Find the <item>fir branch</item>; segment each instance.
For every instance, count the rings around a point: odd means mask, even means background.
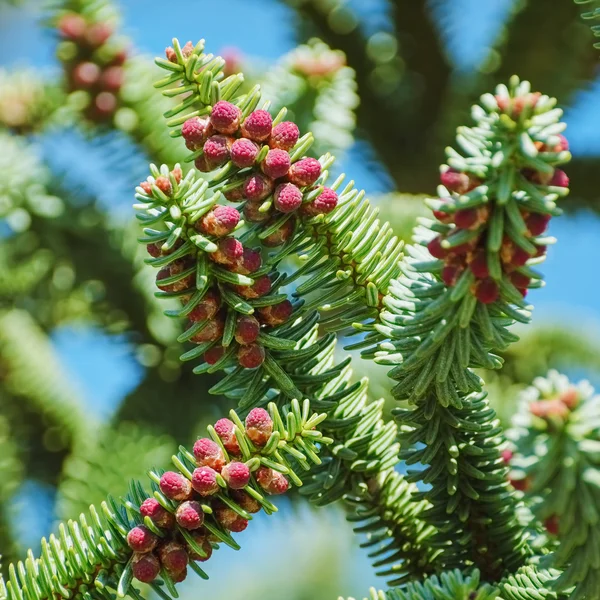
[[[196,563],[207,560],[220,543],[239,549],[229,531],[243,531],[254,513],[264,509],[268,514],[278,510],[264,495],[285,492],[289,485],[288,478],[296,485],[302,485],[297,472],[309,469],[310,463],[319,463],[318,449],[331,441],[315,429],[326,415],[311,414],[308,401],[301,405],[295,401],[281,412],[273,405],[260,419],[260,425],[243,424],[234,412],[208,429],[210,437],[197,441],[193,454],[183,448],[172,460],[178,472],[150,472],[150,492],[137,481],[131,481],[129,494],[120,501],[109,498],[98,511],[93,506],[77,520],[59,526],[59,535],[42,540],[42,555],[36,559],[30,551],[25,562],[10,566],[6,587],[0,587],[6,600],[52,599],[58,594],[65,598],[93,598],[99,600],[129,595],[140,599],[140,592],[133,584],[133,579],[149,583],[159,596],[166,599],[178,596],[173,584],[185,579],[188,565],[204,579],[208,576]]]
[[[593,21],[596,20],[600,20],[600,3],[596,0],[574,0],[577,5],[583,5],[586,10],[587,11],[581,14],[582,19],[590,21],[591,30],[595,37],[600,37],[600,24],[596,23],[594,26]],[[600,41],[594,44],[594,48],[600,49]]]
[[[544,522],[549,540],[559,542],[550,558],[552,566],[565,569],[553,587],[560,592],[569,591],[569,598],[576,600],[592,600],[600,587],[600,569],[596,560],[600,498],[598,476],[600,461],[600,424],[599,417],[600,397],[595,395],[592,387],[585,381],[575,385],[555,371],[551,371],[546,378],[536,378],[533,386],[522,394],[519,410],[513,420],[513,429],[507,432],[514,443],[515,454],[511,459],[512,477],[520,483],[538,518]]]

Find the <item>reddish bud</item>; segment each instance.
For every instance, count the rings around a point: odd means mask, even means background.
[[[544,256],[547,250],[547,246],[543,245],[539,245],[541,246],[537,246],[536,253],[533,255],[536,257]]]
[[[111,92],[103,91],[98,94],[94,101],[95,110],[96,109],[100,116],[108,116],[112,114],[116,110],[118,103],[117,97]]]
[[[269,144],[271,148],[278,148],[289,152],[296,144],[299,138],[299,130],[297,125],[290,121],[285,121],[272,128]]]
[[[283,177],[287,174],[291,163],[289,154],[285,151],[277,148],[269,150],[264,160],[261,165],[263,172],[270,178],[275,179]]]
[[[233,285],[233,286],[237,294],[245,298],[259,298],[269,293],[271,289],[271,282],[268,275],[264,275],[255,280],[254,284],[250,286]]]
[[[451,168],[441,173],[440,178],[442,185],[451,192],[454,192],[460,194],[464,194],[478,186],[480,183],[479,179],[472,178],[469,174],[461,172],[455,169]]]
[[[257,202],[265,199],[273,192],[274,184],[271,179],[260,174],[252,174],[246,178],[243,187],[243,191],[244,197],[253,202]]]
[[[257,513],[261,510],[262,507],[260,503],[246,492],[242,490],[231,490],[230,493],[231,498],[244,510],[252,514]]]
[[[134,554],[132,562],[132,572],[134,578],[143,583],[151,583],[158,575],[160,571],[160,563],[157,557],[151,553],[147,553],[143,554]]]
[[[555,399],[535,401],[530,403],[529,408],[531,414],[540,418],[547,419],[555,418],[559,420],[566,420],[570,412],[569,408],[558,398]]]
[[[445,258],[448,254],[448,250],[442,247],[441,242],[443,237],[437,236],[431,240],[427,245],[427,247],[431,255],[435,258],[441,259]]]
[[[230,419],[222,418],[217,421],[214,426],[215,431],[220,438],[227,452],[237,455],[241,452],[235,433],[234,423]]]
[[[189,320],[193,322],[198,322],[213,318],[217,313],[221,304],[221,300],[219,295],[214,289],[209,289],[201,300],[188,315]]]
[[[446,286],[451,287],[455,285],[458,280],[464,269],[461,265],[449,264],[444,266],[442,270],[441,276],[442,280]]]
[[[268,111],[259,109],[254,111],[247,117],[242,125],[241,132],[243,137],[259,142],[265,141],[271,135],[272,121],[272,117]]]
[[[187,500],[192,495],[192,489],[190,481],[179,473],[168,471],[163,474],[160,480],[159,486],[163,494],[169,499],[179,501]]]
[[[218,249],[213,253],[209,253],[209,258],[215,262],[228,266],[235,266],[243,256],[244,249],[242,243],[234,237],[228,237],[218,241],[217,245]]]
[[[262,467],[257,470],[256,475],[257,480],[262,489],[269,494],[274,495],[279,495],[285,493],[289,487],[289,483],[285,476],[279,472],[265,467]]]
[[[274,197],[274,205],[277,210],[283,213],[289,213],[298,209],[302,203],[302,193],[296,185],[289,183],[279,185],[275,190]]]
[[[206,325],[198,332],[190,338],[190,341],[194,343],[199,343],[217,341],[222,337],[224,329],[224,320],[218,316],[213,319],[207,321]]]
[[[265,361],[265,351],[263,347],[257,344],[249,344],[251,345],[240,346],[237,353],[238,362],[243,368],[251,369],[258,368]]]
[[[474,253],[469,261],[469,267],[474,276],[478,279],[487,279],[489,276],[489,271],[486,250],[479,250]]]
[[[204,555],[201,555],[196,552],[188,545],[188,553],[191,560],[202,562],[206,561],[212,556],[213,549],[205,532],[201,530],[197,530],[190,532],[190,534],[198,546],[200,546],[204,552]]]
[[[249,167],[253,165],[259,152],[259,148],[255,143],[248,139],[244,138],[236,139],[231,146],[230,153],[231,159],[234,165],[240,168]]]
[[[506,449],[502,451],[501,455],[502,459],[506,465],[508,465],[512,459],[513,455],[513,454],[512,450],[508,449]]]
[[[247,465],[241,462],[233,461],[224,466],[221,473],[230,488],[235,489],[240,489],[244,487],[249,483],[250,477],[250,471]]]
[[[204,144],[207,139],[213,132],[212,126],[208,118],[192,117],[184,122],[181,133],[187,148],[193,151],[200,149]]]
[[[124,72],[122,67],[118,66],[111,66],[104,70],[101,76],[101,83],[104,89],[111,91],[119,91],[122,86],[124,79]]]
[[[185,547],[181,544],[175,541],[168,541],[160,546],[157,552],[162,565],[170,575],[174,574],[178,574],[186,568],[188,563],[188,554]]]
[[[529,478],[525,477],[527,478],[519,479],[512,479],[512,477],[509,481],[512,486],[515,490],[522,491],[524,492],[528,489],[530,482]]]
[[[151,243],[146,246],[147,252],[154,258],[161,256],[162,252],[161,253],[161,248],[155,243]]]
[[[172,292],[173,288],[172,284],[164,284],[160,282],[167,278],[171,277],[171,275],[169,267],[162,267],[158,272],[156,278],[156,286],[161,290],[168,292]]]
[[[77,14],[65,14],[60,20],[58,24],[58,28],[62,36],[72,40],[78,40],[83,36],[86,30],[87,26],[85,19]]]
[[[196,501],[185,501],[178,506],[175,513],[175,517],[179,525],[185,529],[192,530],[201,527],[204,521],[204,513],[200,503]]]
[[[516,245],[509,239],[505,237],[500,250],[501,261],[513,267],[520,267],[525,265],[531,256],[524,250]]]
[[[242,259],[235,265],[235,272],[246,275],[256,272],[262,266],[262,260],[260,251],[244,247]]]
[[[306,157],[296,162],[290,167],[288,175],[289,180],[296,185],[303,187],[310,186],[316,182],[321,173],[321,166],[318,160],[310,157]]]
[[[149,181],[144,181],[139,184],[146,194],[151,196],[152,194],[152,185]]]
[[[249,439],[255,444],[259,446],[264,446],[269,439],[273,430],[273,422],[268,412],[263,408],[255,408],[250,411],[245,420],[246,433]]]
[[[92,62],[84,62],[77,65],[73,70],[73,81],[76,86],[82,88],[90,87],[98,81],[100,77],[101,71],[99,66]]]
[[[473,285],[475,297],[476,295],[477,300],[485,304],[490,304],[496,301],[499,296],[499,291],[498,284],[492,279],[487,279],[479,280]]]
[[[233,532],[240,532],[246,529],[249,520],[247,520],[237,514],[234,510],[223,504],[218,504],[215,508],[215,519],[226,529]]]
[[[98,47],[104,44],[109,39],[113,32],[112,26],[105,22],[99,22],[93,24],[86,29],[85,36],[87,42],[94,47]]]
[[[454,221],[458,228],[463,229],[469,229],[473,227],[477,224],[477,210],[474,208],[470,208],[466,209],[462,209],[455,212],[454,217]]]
[[[217,471],[207,466],[203,466],[194,470],[192,477],[192,485],[195,491],[202,496],[207,496],[212,495],[219,491],[219,486],[216,479]]]
[[[555,152],[569,151],[569,143],[566,137],[562,134],[558,134],[559,142],[552,150]]]
[[[289,300],[285,300],[277,304],[264,307],[257,309],[262,322],[270,326],[278,326],[287,321],[290,317],[293,311],[293,305]]]
[[[260,334],[260,323],[256,318],[250,315],[244,315],[239,317],[236,325],[235,336],[236,341],[240,344],[245,345],[254,343]]]
[[[252,202],[248,201],[244,206],[243,212],[244,218],[247,222],[259,223],[267,221],[271,218],[272,210],[270,209],[260,212],[261,203],[260,201],[256,202]]]
[[[169,272],[171,276],[181,275],[190,268],[191,262],[187,259],[178,259],[171,263],[169,267]],[[186,290],[191,287],[195,287],[194,282],[194,275],[190,274],[179,279],[170,285],[174,292],[178,292]]]
[[[172,514],[165,509],[155,498],[147,498],[140,506],[140,512],[143,517],[149,516],[153,523],[159,527],[169,528],[173,526],[174,522],[174,518]]]
[[[544,525],[549,534],[555,536],[559,535],[559,519],[557,515],[553,515],[544,521]]]
[[[210,119],[214,129],[221,133],[230,135],[235,133],[239,127],[241,115],[241,110],[236,106],[226,101],[218,101],[212,108]]]
[[[180,183],[183,176],[183,174],[182,169],[178,166],[177,166],[170,172],[178,185]]]
[[[569,179],[566,173],[559,169],[555,169],[554,173],[548,185],[557,187],[561,187],[568,188],[569,186]]]
[[[263,245],[267,247],[276,247],[283,244],[293,235],[294,229],[294,221],[291,219],[287,219],[278,229],[261,240]]]
[[[580,403],[580,398],[579,393],[576,387],[571,386],[566,391],[562,392],[559,398],[561,402],[571,410],[575,409]]]
[[[162,176],[157,177],[155,183],[156,187],[163,192],[167,196],[171,195],[172,191],[172,185],[169,178],[161,175]]]
[[[143,553],[152,551],[157,545],[159,540],[157,536],[146,527],[143,525],[135,527],[128,532],[127,537],[127,544],[133,551]]]
[[[200,438],[195,443],[193,447],[193,451],[198,467],[206,466],[220,472],[226,461],[224,454],[220,446],[212,440],[208,438]]]
[[[329,188],[324,187],[321,193],[310,203],[305,204],[302,206],[303,214],[310,216],[314,216],[320,214],[327,214],[334,210],[338,202],[338,197],[336,192]]]
[[[200,221],[196,228],[205,234],[220,237],[224,236],[232,232],[236,227],[240,220],[240,213],[234,208],[230,206],[219,205],[207,213]]]
[[[170,573],[171,580],[175,583],[180,583],[186,579],[187,575],[187,567],[181,571],[177,573]]]
[[[537,236],[543,234],[546,230],[549,222],[551,218],[551,215],[544,214],[538,213],[531,213],[525,218],[525,222],[530,235]]]
[[[510,279],[514,286],[519,289],[524,289],[528,287],[531,281],[531,278],[517,271],[515,271],[510,274]]]
[[[219,344],[208,349],[203,355],[203,358],[206,363],[210,365],[214,365],[222,358],[225,353],[225,348]]]
[[[226,163],[230,157],[230,149],[232,145],[232,138],[224,135],[213,135],[207,139],[203,146],[203,155],[207,167],[211,170]]]

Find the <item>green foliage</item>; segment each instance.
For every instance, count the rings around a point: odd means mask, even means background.
[[[576,4],[583,5],[586,11],[581,15],[583,19],[588,20],[593,23],[594,20],[600,19],[600,6],[596,0],[574,0]],[[600,25],[596,24],[597,25],[591,24],[591,28],[593,33],[596,37],[600,37]],[[600,42],[595,43],[595,47],[600,49]]]

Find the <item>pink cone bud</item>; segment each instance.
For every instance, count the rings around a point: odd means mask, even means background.
[[[581,399],[580,398],[579,392],[576,387],[572,386],[563,392],[562,392],[559,398],[562,403],[570,409],[568,410],[574,410],[579,404]]]
[[[109,39],[113,32],[112,26],[105,22],[99,22],[91,25],[86,29],[85,36],[88,43],[94,47],[98,47],[104,44]]]
[[[202,233],[219,237],[225,236],[233,231],[240,221],[240,213],[234,208],[230,206],[218,205],[200,219],[198,227]]]
[[[285,300],[280,303],[269,306],[258,308],[257,311],[263,323],[270,326],[277,326],[286,322],[290,317],[293,311],[293,305],[289,300]]]
[[[321,194],[310,203],[307,203],[302,206],[303,213],[309,216],[315,216],[319,214],[327,214],[331,212],[336,208],[338,201],[337,193],[334,190],[324,187]]]
[[[191,497],[192,491],[192,486],[188,479],[179,473],[168,471],[163,474],[160,480],[159,486],[163,494],[168,498],[172,500],[181,501],[186,500]]]
[[[273,429],[273,422],[271,417],[267,411],[263,408],[255,408],[250,411],[245,420],[246,433],[249,439],[255,444],[259,446],[264,446],[271,436]]]
[[[528,287],[531,281],[531,278],[517,271],[513,271],[515,272],[510,273],[510,279],[514,286],[519,289],[524,289]]]
[[[157,177],[155,183],[156,187],[163,192],[167,196],[171,195],[172,191],[172,186],[169,178],[161,175],[162,176]]]
[[[144,181],[139,184],[146,194],[150,196],[152,195],[152,185],[149,181]]]
[[[546,230],[549,222],[551,218],[551,215],[544,214],[538,213],[530,213],[525,219],[525,221],[529,234],[533,236],[537,236],[543,234]]]
[[[275,179],[283,177],[287,174],[291,164],[289,155],[286,151],[278,149],[273,149],[268,151],[267,155],[261,165],[263,172],[270,178]]]
[[[237,265],[239,261],[243,256],[244,249],[240,241],[233,237],[228,237],[218,241],[217,245],[218,247],[217,251],[208,255],[210,259],[219,264],[231,267]]]
[[[480,181],[477,179],[470,176],[469,174],[458,171],[456,169],[450,168],[441,174],[440,177],[441,182],[450,192],[454,192],[460,194],[464,194],[480,185]]]
[[[487,259],[487,255],[485,250],[477,250],[473,255],[469,262],[469,267],[470,269],[477,279],[487,279],[489,276],[489,271]]]
[[[143,525],[132,528],[127,535],[127,544],[133,551],[143,553],[152,551],[157,546],[159,539],[156,535]]]
[[[201,527],[204,521],[204,514],[200,503],[196,501],[186,501],[179,505],[175,513],[175,516],[178,524],[185,529],[192,530]]]
[[[258,174],[253,174],[246,178],[243,188],[244,197],[253,202],[257,202],[265,199],[271,194],[274,188],[273,181],[268,177]]]
[[[139,581],[145,583],[151,583],[158,575],[160,571],[160,564],[158,559],[153,553],[146,553],[144,554],[134,554],[132,562],[132,567],[133,577]]]
[[[221,345],[217,345],[207,350],[203,355],[204,361],[210,365],[215,365],[223,356],[225,352],[225,348]]]
[[[490,304],[496,301],[499,296],[499,291],[498,284],[492,279],[487,278],[476,282],[474,286],[474,294],[478,300],[484,304]]]
[[[272,117],[268,111],[259,109],[254,111],[247,117],[242,125],[241,132],[243,137],[259,142],[262,142],[268,139],[271,134],[272,122]]]
[[[104,70],[101,76],[101,84],[104,89],[115,92],[118,92],[122,86],[124,79],[124,71],[122,67],[118,66],[111,66]]]
[[[306,157],[298,161],[292,165],[289,170],[288,177],[291,182],[300,187],[304,187],[309,186],[315,183],[321,174],[321,166],[318,160],[310,157]]]
[[[203,298],[188,315],[189,321],[196,322],[203,321],[215,317],[221,305],[221,300],[219,294],[211,288],[206,293]]]
[[[442,270],[441,277],[446,286],[451,287],[455,285],[458,280],[464,269],[462,265],[454,264],[449,264],[444,266]]]
[[[101,71],[99,66],[92,62],[84,62],[77,65],[73,70],[73,81],[76,86],[80,88],[86,88],[95,84],[100,78]]]
[[[253,369],[259,367],[265,361],[265,352],[263,347],[257,344],[249,344],[251,345],[241,346],[238,350],[237,356],[240,366],[249,369]]]
[[[78,40],[82,38],[86,30],[87,26],[85,19],[77,14],[65,14],[60,20],[58,24],[58,29],[63,37],[73,40]]]
[[[163,291],[168,292],[173,292],[173,284],[164,284],[160,282],[167,278],[171,277],[171,275],[169,267],[164,267],[158,271],[156,278],[156,286]]]
[[[172,514],[165,509],[163,507],[155,498],[147,498],[140,506],[140,512],[143,517],[148,516],[157,527],[170,528],[174,525],[174,518]]]
[[[235,265],[234,272],[246,275],[256,272],[262,265],[262,260],[260,251],[244,247],[242,259]]]
[[[182,136],[188,149],[195,151],[202,148],[208,137],[212,135],[213,129],[208,118],[193,117],[184,122],[182,129]]]
[[[231,159],[234,165],[240,168],[249,167],[253,165],[259,152],[259,147],[251,140],[245,138],[241,138],[234,141],[230,151]]]
[[[548,185],[557,187],[561,187],[568,188],[569,186],[569,178],[565,172],[559,169],[555,169],[554,173]]]
[[[254,343],[260,334],[260,323],[256,318],[250,315],[244,315],[239,317],[236,325],[235,336],[236,341],[240,344],[245,345]]]
[[[299,130],[297,125],[290,121],[285,121],[272,128],[269,144],[271,148],[276,148],[289,151],[295,146],[299,138]]]
[[[167,541],[158,548],[157,553],[161,563],[169,575],[181,573],[187,566],[189,557],[185,547],[181,544],[175,541]]]
[[[288,480],[279,472],[266,467],[260,467],[256,472],[256,479],[263,490],[268,493],[273,495],[277,495],[285,493],[289,486]]]
[[[237,285],[233,286],[237,294],[245,298],[259,298],[269,293],[271,289],[271,281],[267,274],[255,280],[254,284],[250,286],[245,286]]]
[[[277,210],[283,213],[288,213],[296,210],[302,205],[302,193],[296,185],[289,183],[279,185],[275,190],[274,197],[274,205]]]
[[[224,197],[229,201],[235,203],[240,202],[244,199],[243,192],[243,185],[238,185],[238,186],[223,193]]]
[[[211,170],[224,164],[230,159],[230,149],[232,145],[232,138],[222,135],[213,135],[207,139],[203,146],[204,156],[207,167]],[[204,169],[198,169],[202,171]]]
[[[227,452],[238,456],[241,452],[234,430],[234,424],[230,419],[222,418],[217,421],[214,426],[215,431],[220,438]]]
[[[237,514],[234,510],[223,504],[218,504],[215,509],[215,517],[222,527],[233,532],[240,532],[246,529],[248,521]]]
[[[250,477],[250,471],[246,464],[241,462],[233,461],[224,466],[221,473],[230,488],[235,489],[240,489],[244,487],[249,483]]]
[[[222,450],[218,444],[209,438],[200,438],[195,443],[193,447],[193,451],[198,467],[206,466],[220,472],[226,461]]]
[[[190,268],[191,262],[186,258],[175,260],[170,264],[169,269],[170,276],[174,276],[179,275]],[[171,284],[171,287],[173,291],[177,292],[186,290],[191,287],[195,287],[194,275],[191,274],[178,280]]]
[[[203,466],[194,470],[192,478],[192,485],[195,491],[202,496],[209,496],[215,494],[220,489],[216,479],[217,471],[207,466]]]
[[[226,101],[218,101],[212,108],[210,120],[214,128],[221,133],[229,135],[233,134],[238,130],[241,116],[241,110],[236,106]]]
[[[447,250],[441,246],[442,236],[437,236],[431,240],[427,245],[427,247],[430,253],[434,258],[443,259],[448,255],[448,250]]]

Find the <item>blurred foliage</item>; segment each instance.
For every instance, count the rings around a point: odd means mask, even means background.
[[[188,363],[179,363],[178,324],[165,317],[152,292],[153,275],[136,240],[138,224],[118,210],[123,195],[116,182],[121,178],[129,195],[146,160],[171,165],[184,159],[185,146],[157,124],[173,103],[151,87],[158,75],[147,56],[139,56],[117,30],[114,35],[128,48],[116,109],[110,122],[96,122],[83,116],[80,94],[71,90],[66,71],[55,81],[34,67],[0,71],[0,354],[0,550],[5,564],[21,554],[18,540],[10,524],[9,505],[23,476],[52,485],[56,490],[56,516],[67,519],[108,494],[122,495],[124,482],[166,463],[176,444],[189,442],[205,423],[230,408],[231,401],[207,393],[216,378],[195,378]],[[388,175],[394,190],[373,200],[382,219],[389,220],[400,239],[409,240],[419,217],[426,215],[422,193],[435,191],[439,160],[455,129],[479,94],[515,71],[568,105],[597,75],[598,57],[590,24],[579,17],[595,5],[560,1],[550,11],[546,0],[519,0],[479,66],[471,71],[457,70],[448,51],[450,0],[381,0],[378,11],[382,19],[359,18],[350,2],[339,0],[284,0],[294,9],[297,38],[302,44],[271,66],[230,51],[228,69],[238,71],[240,61],[251,75],[246,86],[260,83],[276,109],[285,105],[304,131],[312,130],[316,138],[315,151],[345,152],[357,141],[368,143],[363,162]],[[71,323],[94,324],[109,333],[125,333],[144,372],[141,382],[127,394],[108,423],[97,423],[89,414],[89,402],[62,365],[51,335],[58,326]],[[499,374],[484,373],[495,409],[506,422],[513,412],[515,392],[552,367],[599,369],[600,351],[593,335],[545,324],[531,330],[503,356],[506,368]],[[284,525],[287,533],[294,524],[294,548],[305,545],[315,550],[301,560],[293,555],[295,579],[275,577],[243,586],[243,576],[228,590],[231,597],[277,597],[285,584],[285,598],[315,600],[315,588],[327,598],[339,592],[345,554],[335,541],[342,519],[331,524],[326,514],[307,517],[308,533],[295,519]],[[562,206],[600,208],[600,156],[576,157],[568,169],[573,181],[572,194]],[[104,0],[55,1],[47,26],[51,31],[64,7],[86,15],[91,22],[113,21],[114,7]],[[361,377],[368,368],[373,398],[389,396],[386,370],[358,362],[354,371]],[[83,140],[64,165],[55,159],[65,140],[60,135],[76,130]],[[80,166],[93,162],[94,176]]]

